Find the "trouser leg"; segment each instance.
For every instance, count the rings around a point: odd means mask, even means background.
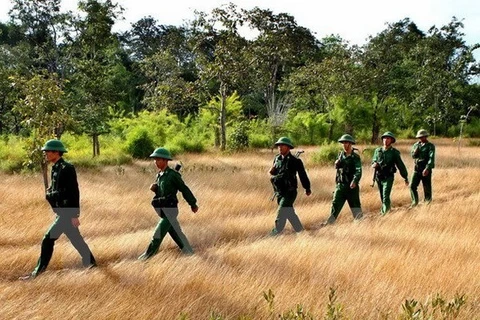
[[[432,172],[430,171],[428,175],[424,177],[422,177],[422,182],[424,190],[425,202],[430,203],[432,200]]]
[[[293,205],[295,200],[297,196],[297,190],[286,193],[288,194],[277,196],[277,202],[279,206],[277,210],[277,214],[275,222],[275,227],[272,231],[272,234],[277,234],[282,232],[285,226],[287,219],[289,220],[293,227],[296,232],[299,232],[303,230],[303,227],[297,215],[294,210]]]
[[[165,208],[164,211],[166,217],[171,225],[169,232],[173,239],[184,253],[193,253],[193,250],[186,236],[182,230],[179,223],[177,218],[178,216],[178,208]]]
[[[156,254],[157,253],[161,243],[163,239],[169,230],[171,226],[171,225],[167,218],[165,217],[160,220],[155,229],[153,237],[146,250],[139,258],[140,260],[144,260],[149,258]]]
[[[358,185],[353,189],[349,189],[347,199],[350,208],[354,219],[357,220],[361,219],[363,216],[363,212],[362,212],[360,199],[359,192],[359,187]]]
[[[388,178],[384,180],[378,181],[378,187],[380,191],[380,194],[382,203],[381,214],[384,215],[391,209],[391,203],[390,196],[393,184],[394,179],[393,178]]]
[[[52,224],[47,231],[44,236],[41,245],[41,251],[40,256],[37,262],[37,264],[32,273],[35,276],[45,271],[51,259],[53,254],[55,241],[58,239],[63,232],[63,228],[64,224],[62,222],[61,218],[57,216],[56,220]]]
[[[411,179],[410,188],[411,200],[411,204],[412,206],[416,206],[417,205],[419,200],[418,197],[418,187],[421,180],[421,173],[415,172],[414,172]]]
[[[326,223],[331,224],[335,223],[336,220],[343,207],[346,200],[346,193],[342,184],[337,184],[333,195],[333,199],[331,207],[330,215]]]
[[[78,251],[82,258],[82,262],[85,267],[95,266],[96,262],[94,257],[89,247],[80,233],[79,229],[71,224],[71,221],[66,221],[66,225],[64,229],[65,234],[69,239],[76,250]]]

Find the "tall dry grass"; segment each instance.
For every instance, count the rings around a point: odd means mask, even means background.
[[[424,301],[438,293],[450,300],[455,293],[466,294],[468,303],[461,310],[459,319],[480,319],[480,246],[479,242],[480,212],[480,148],[464,147],[459,151],[453,141],[437,141],[437,165],[433,178],[434,203],[408,211],[410,193],[398,176],[392,193],[393,210],[385,217],[378,216],[380,205],[377,188],[370,188],[372,170],[365,164],[361,187],[361,198],[366,220],[354,224],[348,207],[344,208],[336,225],[320,229],[318,225],[328,217],[335,173],[332,168],[314,165],[308,156],[316,149],[308,148],[303,156],[312,184],[313,193],[310,197],[300,194],[295,207],[307,230],[295,235],[288,224],[284,235],[277,237],[267,236],[274,223],[276,205],[270,199],[272,193],[267,173],[274,154],[270,151],[230,155],[181,155],[184,179],[198,198],[200,209],[197,214],[191,213],[185,202],[181,200],[179,221],[197,253],[192,256],[182,256],[168,235],[158,255],[144,263],[135,259],[146,248],[158,219],[150,205],[151,193],[148,188],[154,177],[153,163],[143,161],[125,168],[111,167],[95,171],[78,170],[82,201],[81,230],[99,262],[100,268],[83,270],[77,253],[63,235],[57,242],[53,258],[47,272],[33,281],[23,283],[15,279],[32,270],[39,254],[41,240],[53,217],[43,197],[42,183],[40,175],[0,175],[0,319],[177,319],[184,313],[191,319],[207,319],[213,310],[231,320],[246,315],[254,319],[266,319],[270,315],[262,293],[271,289],[275,294],[274,304],[278,313],[294,308],[298,302],[320,319],[324,315],[330,286],[337,289],[338,302],[344,306],[344,314],[351,319],[397,319],[406,298]],[[411,141],[403,141],[398,144],[410,173],[413,165],[408,153]]]

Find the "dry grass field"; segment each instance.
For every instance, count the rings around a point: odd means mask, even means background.
[[[208,319],[214,314],[230,319],[270,319],[301,304],[317,320],[325,316],[330,288],[336,288],[337,303],[343,306],[342,314],[349,319],[399,319],[405,299],[414,299],[423,303],[439,294],[449,302],[457,294],[463,294],[468,298],[456,319],[480,319],[480,148],[464,146],[460,151],[451,140],[432,140],[437,146],[437,165],[433,177],[433,203],[408,210],[410,195],[398,173],[392,193],[392,211],[385,217],[379,217],[380,202],[377,188],[370,187],[372,171],[366,162],[360,187],[362,204],[366,219],[357,224],[353,222],[348,206],[344,207],[336,225],[319,229],[319,224],[328,217],[335,173],[333,167],[314,165],[310,157],[317,148],[308,147],[302,156],[312,183],[312,194],[309,198],[300,192],[296,204],[296,210],[306,228],[305,233],[295,234],[288,223],[283,236],[268,237],[275,218],[276,203],[269,200],[272,194],[267,172],[275,153],[268,150],[230,155],[181,155],[183,177],[199,201],[200,212],[193,214],[180,196],[180,223],[196,252],[193,256],[183,256],[167,234],[158,255],[146,262],[135,260],[147,246],[158,219],[150,204],[152,194],[148,189],[154,178],[153,162],[139,162],[124,168],[109,167],[97,170],[77,168],[81,192],[81,231],[99,262],[99,269],[82,270],[80,257],[63,235],[57,242],[48,271],[33,281],[21,282],[16,278],[31,271],[39,255],[41,239],[54,218],[43,196],[43,184],[40,175],[0,175],[0,319],[180,319]],[[409,151],[412,140],[397,143],[410,174],[413,166]],[[275,294],[273,314],[262,294],[270,289]]]

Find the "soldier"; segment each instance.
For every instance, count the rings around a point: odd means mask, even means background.
[[[281,137],[275,144],[278,148],[279,154],[275,156],[272,167],[269,171],[277,200],[278,206],[277,214],[275,222],[275,228],[271,231],[271,235],[276,235],[282,232],[288,219],[296,232],[300,232],[304,229],[293,207],[297,194],[297,189],[298,185],[297,178],[297,173],[307,196],[311,195],[310,183],[302,161],[290,153],[290,150],[294,148],[292,141],[286,137]]]
[[[424,191],[424,198],[426,203],[430,203],[432,199],[432,186],[431,184],[432,170],[435,166],[435,147],[427,138],[429,135],[427,131],[422,129],[417,132],[416,138],[420,139],[412,146],[411,155],[415,162],[414,172],[411,179],[410,190],[412,202],[411,204],[411,208],[415,207],[418,203],[418,193],[417,189],[421,181],[422,182]]]
[[[185,184],[179,172],[172,169],[168,166],[168,161],[172,159],[169,151],[164,148],[157,148],[150,156],[154,161],[157,168],[159,170],[156,176],[156,182],[151,185],[150,190],[156,193],[151,203],[156,212],[161,218],[154,232],[152,240],[144,253],[138,257],[139,260],[147,260],[157,253],[161,243],[167,232],[168,232],[184,254],[193,254],[193,250],[181,228],[177,219],[178,213],[178,200],[176,195],[179,190],[195,214],[198,210],[197,201],[191,191]]]
[[[408,184],[408,172],[401,158],[399,151],[391,145],[396,142],[396,140],[392,132],[385,132],[381,137],[383,141],[383,147],[376,148],[372,161],[372,166],[375,170],[375,180],[377,183],[380,194],[382,204],[381,215],[385,215],[391,208],[391,204],[390,195],[394,180],[394,174],[398,168],[400,174],[404,179],[406,187]]]
[[[47,268],[53,254],[55,242],[63,232],[69,239],[76,250],[80,253],[84,267],[91,268],[96,266],[96,261],[88,246],[81,235],[78,227],[80,224],[79,217],[80,211],[79,206],[80,198],[76,172],[74,166],[63,159],[63,154],[67,152],[62,142],[58,140],[53,139],[47,141],[41,150],[42,150],[47,161],[53,164],[51,171],[51,182],[50,186],[46,191],[46,198],[56,215],[56,219],[45,234],[41,246],[41,253],[36,266],[31,274],[20,278],[22,280],[27,280],[35,278]]]
[[[363,216],[359,194],[359,184],[362,174],[362,165],[360,157],[354,150],[357,150],[352,146],[356,143],[354,139],[350,134],[345,134],[337,141],[343,144],[343,149],[339,154],[335,162],[336,174],[336,186],[333,197],[330,216],[327,221],[322,224],[322,226],[335,223],[336,220],[346,200],[347,201],[351,210],[355,220],[360,220]]]

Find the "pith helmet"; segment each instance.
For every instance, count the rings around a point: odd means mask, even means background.
[[[391,142],[395,143],[396,141],[396,139],[392,132],[386,131],[388,132],[386,132],[381,136],[382,140],[384,137],[388,137],[392,138],[393,141]]]
[[[428,133],[427,130],[424,129],[420,129],[417,133],[416,138],[427,137],[430,135]]]
[[[41,151],[57,151],[65,153],[67,152],[67,150],[61,141],[56,139],[51,139],[50,141],[49,139],[41,149]]]
[[[287,137],[282,137],[278,139],[278,140],[275,144],[275,146],[282,145],[286,145],[290,147],[292,150],[294,147],[293,142]]]
[[[352,142],[350,143],[355,144],[355,140],[354,139],[351,135],[347,134],[345,134],[341,136],[339,140],[338,138],[338,142]]]
[[[166,149],[162,147],[155,149],[153,153],[148,157],[153,158],[160,158],[170,160],[172,160],[172,157],[169,151]]]

